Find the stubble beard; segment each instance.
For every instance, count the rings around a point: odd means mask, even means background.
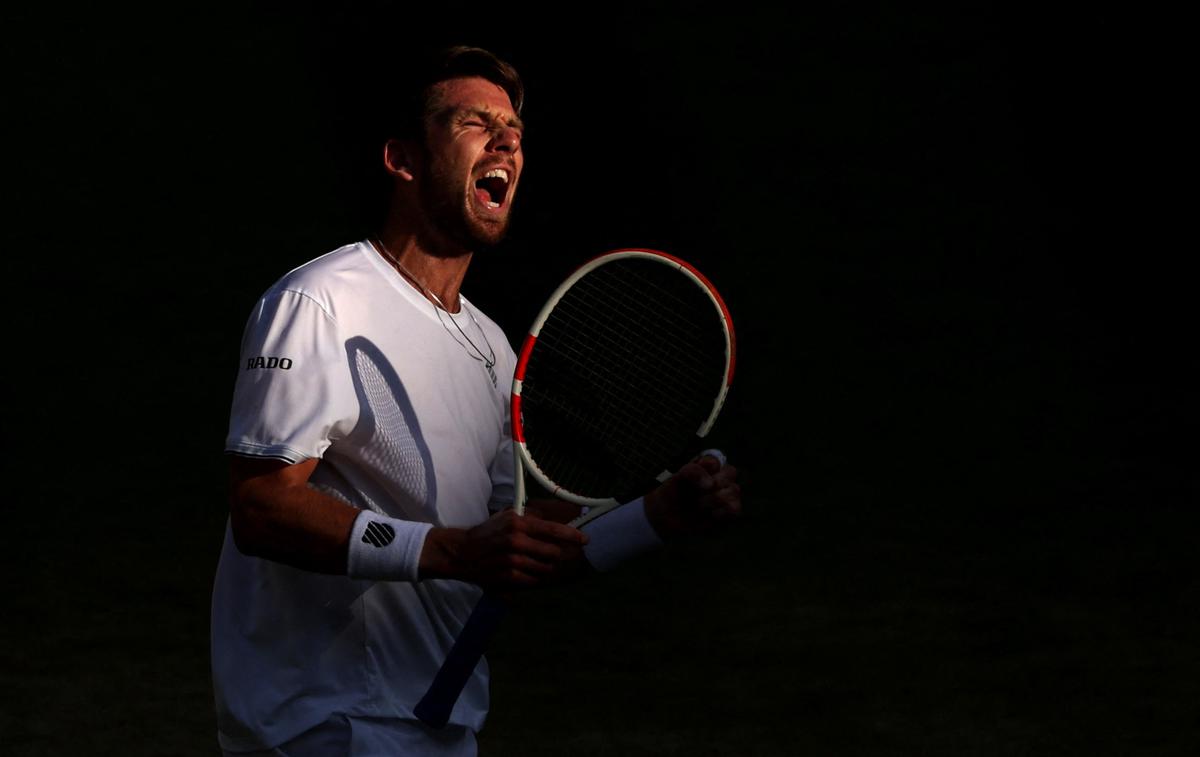
[[[455,177],[427,163],[424,179],[421,183],[421,194],[431,227],[439,236],[449,241],[458,254],[467,254],[495,247],[504,239],[510,224],[510,212],[493,221],[480,218],[473,211],[471,204],[470,187],[462,188]],[[444,250],[448,254],[455,255],[453,250]]]

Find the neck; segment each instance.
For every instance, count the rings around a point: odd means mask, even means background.
[[[451,313],[459,312],[459,293],[472,257],[471,252],[450,256],[436,254],[423,245],[418,234],[408,233],[390,224],[370,239],[379,253],[407,280],[430,301]]]

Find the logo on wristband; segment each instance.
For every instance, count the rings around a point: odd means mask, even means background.
[[[362,536],[362,541],[371,545],[382,548],[390,544],[395,539],[395,529],[389,524],[371,521],[367,526]]]

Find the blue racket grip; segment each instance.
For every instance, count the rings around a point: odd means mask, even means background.
[[[506,613],[507,606],[502,599],[492,593],[484,593],[467,621],[426,693],[414,710],[415,715],[425,724],[434,728],[441,728],[445,726],[462,691],[481,658],[486,647],[498,628],[500,621]]]

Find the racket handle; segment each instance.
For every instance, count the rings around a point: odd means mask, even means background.
[[[445,726],[463,689],[479,662],[488,643],[496,631],[506,611],[506,604],[496,595],[485,592],[471,614],[428,690],[414,710],[416,717],[430,727],[441,728]]]

